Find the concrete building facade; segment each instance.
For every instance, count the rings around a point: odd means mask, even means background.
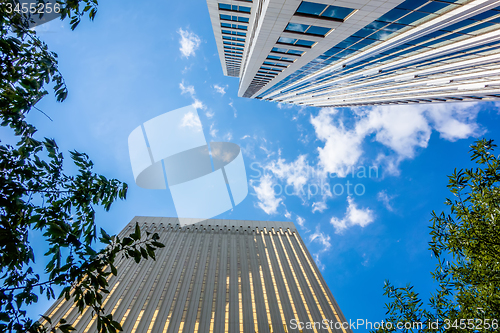
[[[239,77],[239,96],[292,104],[323,107],[331,106],[340,107],[371,105],[493,100],[500,99],[500,1],[495,0],[254,0],[207,0],[211,21],[224,74]]]
[[[136,222],[145,230],[158,233],[165,247],[157,252],[155,260],[143,260],[139,265],[132,259],[122,259],[117,263],[118,276],[109,276],[109,293],[104,300],[104,309],[122,324],[124,332],[130,333],[173,332],[195,333],[200,332],[260,332],[351,332],[346,320],[292,222],[276,222],[212,219],[189,225],[181,226],[177,218],[135,217],[118,236],[123,237],[133,232]],[[96,332],[95,317],[87,307],[81,314],[73,302],[60,299],[46,313],[55,322],[62,318],[73,324],[77,332]],[[316,327],[308,329],[308,323],[312,323]]]

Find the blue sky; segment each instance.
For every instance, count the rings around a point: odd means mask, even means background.
[[[498,122],[500,118],[497,105],[487,102],[342,109],[302,108],[237,97],[238,78],[223,77],[206,4],[203,0],[192,0],[188,2],[156,1],[101,3],[94,23],[84,19],[76,31],[70,31],[68,22],[54,21],[37,28],[39,35],[59,55],[60,69],[70,90],[65,103],[56,103],[53,96],[46,97],[37,106],[51,117],[53,121],[35,111],[28,117],[39,129],[38,136],[54,137],[67,158],[71,149],[88,153],[96,165],[96,172],[127,182],[130,187],[126,201],[116,203],[108,213],[99,211],[96,222],[110,233],[117,233],[136,215],[159,216],[176,216],[169,191],[144,190],[135,185],[128,155],[127,138],[132,130],[149,119],[171,110],[192,104],[197,108],[207,141],[231,141],[242,147],[249,183],[250,194],[239,206],[217,217],[237,219],[294,221],[345,316],[351,320],[362,319],[378,322],[384,318],[386,298],[382,296],[384,279],[388,279],[399,287],[411,282],[426,298],[433,287],[430,272],[436,264],[428,249],[430,212],[446,209],[443,203],[448,196],[447,177],[456,168],[470,167],[469,146],[478,137],[499,138]],[[42,313],[49,303],[43,301],[29,310],[34,315]],[[0,132],[4,143],[12,140],[7,129],[1,128]]]

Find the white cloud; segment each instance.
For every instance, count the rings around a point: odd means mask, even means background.
[[[357,225],[361,227],[365,227],[366,226],[374,221],[374,215],[373,211],[368,208],[362,208],[358,209],[356,204],[354,203],[354,199],[350,197],[347,198],[348,204],[347,210],[342,220],[335,217],[331,218],[330,222],[334,227],[336,233],[341,233],[348,228]]]
[[[327,251],[331,246],[330,240],[330,236],[325,234],[325,233],[319,231],[319,227],[317,227],[315,233],[314,233],[309,236],[309,240],[312,242],[317,242],[324,246],[322,251]]]
[[[183,79],[183,81],[179,84],[179,88],[181,89],[181,94],[189,94],[193,100],[192,106],[197,110],[200,109],[205,111],[206,107],[202,101],[198,100],[195,96],[196,92],[194,86],[185,84]]]
[[[237,118],[237,110],[234,106],[233,101],[231,101],[228,105],[233,109],[233,113],[235,118]]]
[[[199,109],[205,109],[206,107],[201,101],[195,98],[194,99],[193,97],[194,101],[192,104],[193,107],[198,110]]]
[[[435,129],[439,132],[441,137],[447,140],[452,141],[477,136],[484,134],[484,130],[481,130],[479,126],[476,122],[477,115],[479,112],[479,106],[475,103],[456,103],[451,107],[443,103],[431,105],[428,111],[429,118],[434,122]]]
[[[426,105],[378,106],[341,112],[333,108],[322,108],[316,116],[311,116],[310,121],[315,131],[316,137],[324,143],[318,147],[317,162],[309,162],[306,155],[299,155],[295,160],[288,162],[278,153],[274,160],[269,160],[277,153],[266,142],[265,138],[261,138],[261,144],[257,146],[267,155],[268,163],[262,167],[281,187],[282,193],[297,196],[302,199],[304,205],[309,205],[313,213],[318,212],[322,213],[328,209],[328,200],[333,197],[331,189],[323,184],[329,184],[328,172],[343,178],[355,170],[364,163],[378,168],[382,165],[384,174],[398,175],[402,160],[415,158],[419,151],[427,147],[433,130],[437,131],[443,139],[452,141],[483,133],[476,121],[479,109],[472,103],[457,103],[444,105]],[[348,198],[348,208],[345,216],[340,219],[334,217],[331,221],[338,233],[353,225],[364,226],[374,221],[374,213],[369,209],[358,209],[352,198]],[[392,210],[391,197],[385,193],[379,193],[378,198],[388,210]],[[370,146],[370,155],[365,155],[364,146],[368,140],[375,141]],[[349,117],[344,117],[345,112],[349,112]],[[380,177],[376,168],[376,177]],[[249,153],[247,146],[244,152]],[[246,134],[242,139],[249,138]]]
[[[321,263],[320,259],[320,255],[323,253],[328,251],[331,247],[330,236],[320,231],[319,226],[320,225],[318,225],[315,232],[309,236],[309,241],[319,243],[322,247],[317,253],[313,254],[313,256],[318,266],[321,270],[324,270],[325,266]]]
[[[392,212],[394,209],[391,204],[391,200],[395,197],[393,196],[389,196],[386,191],[387,190],[383,190],[377,193],[377,200],[382,202],[386,208],[388,210]]]
[[[265,175],[260,178],[258,187],[253,185],[251,180],[251,185],[254,189],[256,193],[258,201],[257,205],[269,215],[277,213],[277,209],[283,199],[276,197],[274,190],[272,177],[269,175]]]
[[[325,142],[324,148],[318,147],[319,163],[321,167],[324,171],[337,174],[343,178],[346,174],[346,169],[356,164],[362,155],[361,144],[364,137],[353,131],[346,130],[343,123],[340,119],[336,125],[332,116],[337,112],[329,108],[322,108],[317,117],[311,117],[311,122],[319,139]]]
[[[223,139],[226,141],[231,141],[233,136],[232,137],[232,133],[230,132],[228,132],[224,137]]]
[[[321,213],[325,210],[327,209],[327,205],[325,201],[320,201],[318,202],[314,202],[312,205],[312,212],[315,213],[317,211]]]
[[[240,139],[242,140],[250,137],[250,135],[245,135]]]
[[[479,135],[483,133],[476,121],[479,108],[473,103],[460,103],[446,104],[437,104],[388,106],[377,106],[354,111],[349,126],[346,125],[343,116],[335,108],[322,108],[317,116],[311,116],[310,121],[314,128],[317,138],[324,142],[324,146],[318,148],[319,165],[327,172],[334,173],[341,177],[346,176],[347,170],[362,162],[363,152],[363,144],[367,137],[373,136],[374,140],[389,149],[389,153],[379,153],[374,163],[384,165],[390,174],[397,174],[399,164],[402,160],[414,158],[418,149],[426,148],[433,130],[439,131],[441,138],[452,141]]]
[[[225,88],[226,90],[227,86],[224,86],[224,87],[217,84],[214,84],[213,87],[217,93],[221,94],[222,96],[226,93]]]
[[[431,128],[428,121],[424,115],[421,108],[416,106],[404,106],[399,108],[389,107],[376,107],[367,112],[366,116],[359,121],[356,128],[356,132],[362,137],[375,132],[375,140],[396,152],[402,158],[413,158],[417,147],[426,148],[431,134]]]
[[[185,85],[183,80],[179,85],[179,86],[181,90],[181,94],[189,94],[192,98],[193,96],[194,98],[195,92],[194,86],[190,85]]]
[[[187,58],[193,55],[194,57],[196,51],[199,47],[201,43],[201,40],[195,33],[184,30],[181,28],[177,31],[180,36],[180,49],[182,56]]]
[[[306,194],[304,188],[311,176],[314,172],[313,168],[307,163],[306,159],[307,155],[300,155],[295,161],[290,163],[286,163],[284,159],[280,158],[276,161],[271,162],[270,164],[266,166],[266,169],[272,172],[277,178],[282,179],[286,181],[287,185],[292,185],[295,193],[299,193]]]
[[[363,253],[362,257],[364,260],[361,264],[366,267],[366,265],[367,267],[369,263],[369,259],[366,253]]]
[[[280,109],[290,109],[294,107],[296,105],[285,103],[280,102],[280,103],[277,104],[277,107]]]
[[[298,224],[302,227],[304,227],[305,219],[299,216],[298,215],[296,220]]]
[[[188,72],[192,69],[194,64],[192,62],[189,66],[185,66],[183,70],[182,69],[182,74],[186,74]]]
[[[215,128],[215,124],[213,122],[210,126],[210,130],[209,131],[210,135],[214,138],[216,138],[218,131],[219,130]]]
[[[291,213],[287,210],[286,209],[284,215],[287,219],[291,219]]]
[[[281,149],[278,149],[278,158],[266,164],[261,166],[265,173],[271,175],[280,189],[279,191],[288,196],[298,196],[303,202],[304,205],[309,204],[311,200],[317,201],[312,204],[313,212],[319,211],[321,212],[327,209],[326,201],[333,196],[328,183],[327,174],[320,169],[311,166],[307,160],[307,155],[301,155],[294,161],[288,162],[281,157]],[[268,158],[277,153],[270,150],[263,146],[259,147],[266,153]]]
[[[264,151],[267,155],[267,159],[268,158],[275,154],[276,153],[268,149],[264,146],[260,146],[259,148]]]
[[[210,119],[213,118],[214,114],[214,112],[210,110],[205,113],[206,117]]]
[[[196,131],[200,131],[202,130],[202,126],[199,118],[197,114],[195,114],[192,112],[187,112],[182,119],[181,126],[183,127],[187,127],[192,128]]]

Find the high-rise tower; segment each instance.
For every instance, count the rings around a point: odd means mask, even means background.
[[[189,225],[181,226],[176,218],[135,217],[118,236],[122,237],[133,232],[136,221],[145,230],[158,233],[166,248],[158,250],[155,261],[149,260],[136,264],[133,258],[123,259],[117,264],[118,276],[111,276],[109,283],[110,293],[104,298],[104,309],[122,324],[124,332],[130,333],[171,332],[195,333],[200,332],[260,332],[350,332],[346,321],[313,260],[292,222],[276,222],[212,219]],[[96,332],[95,318],[88,308],[81,315],[73,302],[60,299],[46,313],[55,322],[62,318],[73,324],[78,332]],[[307,329],[311,322],[316,328]]]
[[[349,106],[490,100],[499,100],[500,93],[500,1],[493,0],[265,0],[207,0],[211,21],[224,74],[240,78],[238,96],[311,106]]]

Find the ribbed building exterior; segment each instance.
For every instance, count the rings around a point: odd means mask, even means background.
[[[345,319],[292,222],[274,222],[212,219],[190,225],[181,226],[177,218],[135,217],[118,236],[122,237],[133,232],[136,221],[146,231],[159,233],[161,241],[166,247],[157,251],[156,261],[149,260],[136,264],[133,259],[123,259],[117,264],[118,276],[109,277],[109,293],[104,300],[104,309],[122,324],[124,332],[130,333],[213,332],[260,332],[351,332]],[[96,322],[89,308],[81,314],[72,302],[63,299],[58,301],[45,313],[56,323],[61,317],[73,324],[77,332],[96,332]],[[306,322],[318,323],[314,329],[306,329]],[[304,323],[304,329],[299,329],[298,322]],[[325,319],[328,323],[327,327],[323,324]]]
[[[211,21],[224,74],[239,77],[239,96],[293,104],[323,107],[331,106],[344,107],[371,105],[492,100],[500,99],[500,0],[351,0],[207,0]]]

